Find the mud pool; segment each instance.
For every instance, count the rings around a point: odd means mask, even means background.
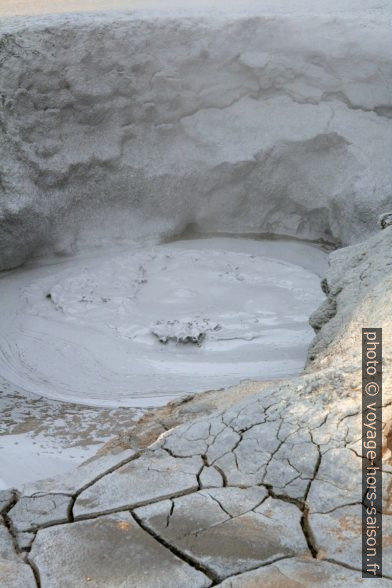
[[[243,379],[279,378],[299,373],[304,364],[307,348],[313,335],[307,318],[321,302],[320,277],[326,262],[326,254],[314,245],[295,241],[275,241],[234,238],[206,238],[180,241],[147,248],[122,249],[48,262],[31,263],[26,267],[4,274],[1,279],[1,345],[0,368],[3,377],[20,389],[52,399],[107,407],[126,406],[137,407],[158,406],[179,395],[236,384]]]

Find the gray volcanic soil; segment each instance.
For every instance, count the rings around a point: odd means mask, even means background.
[[[31,440],[47,423],[64,450],[72,440],[64,432],[65,411],[69,411],[79,451],[88,452],[117,427],[120,437],[70,474],[35,482],[50,473],[46,456],[36,455],[36,471],[26,471],[26,484],[0,493],[0,572],[5,588],[54,588],[139,586],[145,588],[272,585],[337,586],[369,585],[361,576],[361,479],[360,332],[364,324],[384,329],[383,502],[384,526],[384,588],[392,580],[391,433],[391,226],[375,235],[377,215],[392,209],[391,5],[384,2],[296,2],[268,2],[178,9],[179,4],[120,13],[37,16],[3,19],[0,28],[0,211],[1,327],[0,366],[7,380],[1,400],[12,434],[4,450],[12,459],[11,437],[22,435],[21,454],[32,460]],[[323,272],[324,253],[309,243],[226,239],[230,236],[271,234],[351,247],[332,252],[322,294],[317,284]],[[143,415],[120,405],[160,404],[187,389],[195,391],[254,377],[286,379],[245,384],[180,400]],[[306,372],[296,377],[312,335],[306,320],[308,315],[317,334],[309,349]],[[225,236],[223,240],[172,241],[192,233]],[[78,406],[53,399],[87,401],[98,406],[80,408],[81,424],[77,424]],[[260,362],[271,340],[275,343],[267,363]],[[30,416],[35,392],[51,399],[38,399]]]
[[[312,334],[307,317],[324,299],[319,284],[326,262],[326,254],[314,246],[300,242],[260,241],[222,238],[183,241],[151,248],[102,252],[90,257],[82,256],[46,265],[42,263],[3,275],[1,279],[1,314],[3,326],[0,342],[0,371],[5,379],[24,390],[56,399],[105,406],[156,406],[185,393],[200,391],[237,383],[242,379],[274,378],[291,375],[302,369]]]
[[[216,586],[249,588],[265,584],[279,588],[300,585],[308,588],[372,586],[374,580],[361,578],[361,517],[363,505],[361,470],[361,326],[367,323],[383,328],[384,407],[383,412],[383,531],[384,577],[376,581],[383,588],[391,584],[392,507],[391,410],[391,304],[392,226],[369,240],[331,255],[331,266],[324,283],[331,303],[335,302],[335,314],[319,319],[319,338],[306,374],[283,382],[254,383],[250,390],[245,385],[219,398],[201,394],[160,409],[134,426],[129,439],[123,438],[69,475],[26,485],[17,492],[4,492],[1,496],[7,528],[3,527],[3,558],[0,563],[8,588],[16,577],[22,586],[35,587],[33,570],[43,586],[72,588],[88,581],[99,587],[126,585],[154,588],[172,586]],[[324,332],[328,333],[328,345],[320,347]]]
[[[126,387],[123,367],[129,355],[118,366],[102,344],[100,356],[88,354],[88,329],[99,323],[104,303],[96,297],[109,286],[101,278],[89,303],[85,285],[92,280],[101,256],[113,265],[111,271],[124,272],[123,252],[171,241],[178,235],[189,233],[278,234],[342,244],[357,242],[373,232],[378,214],[390,208],[392,189],[391,96],[390,3],[318,1],[228,3],[148,2],[119,3],[51,3],[50,11],[120,8],[129,12],[46,15],[43,3],[2,3],[1,15],[37,13],[41,16],[3,18],[0,27],[0,269],[13,268],[37,255],[42,260],[1,279],[2,330],[10,340],[1,343],[3,367],[15,393],[31,400],[30,392],[58,398],[101,404],[127,404],[127,390],[142,397],[167,385],[160,402],[181,391],[219,387],[242,378],[286,375],[300,369],[311,334],[303,324],[320,300],[311,275],[306,277],[313,296],[307,307],[290,309],[291,328],[283,315],[274,324],[282,338],[267,364],[257,366],[256,351],[250,363],[231,362],[229,352],[215,377],[208,362],[203,365],[209,378],[188,378],[195,365],[185,366],[185,353],[200,360],[208,347],[223,342],[204,340],[204,346],[187,349],[176,364],[169,362],[173,340],[159,353],[167,365],[183,367],[165,379],[158,361],[150,371],[157,379],[149,392],[149,381],[139,391],[133,383]],[[155,329],[156,337],[199,337],[215,318],[159,312],[139,324],[130,320],[131,337],[139,337],[144,358],[151,358],[161,345],[149,333]],[[97,328],[94,344],[110,336],[117,354],[127,335],[109,303],[104,330]],[[246,259],[242,253],[226,277],[226,296],[233,280],[237,296],[243,296],[236,270]],[[126,304],[126,284],[117,291],[127,321],[141,309]],[[249,319],[255,318],[255,308],[245,311],[245,335],[260,344],[260,331],[251,332]],[[79,271],[85,254],[97,260],[86,265],[88,280],[84,284]],[[41,292],[45,284],[61,301],[57,307]],[[299,327],[280,364],[283,341],[294,334],[293,326]],[[115,366],[116,390],[103,384]],[[252,273],[247,266],[242,286],[248,294]],[[227,324],[237,332],[232,354],[240,353],[238,326]],[[78,320],[81,347],[73,348]],[[55,268],[69,268],[68,278],[55,272]],[[183,286],[172,289],[178,295],[191,293]],[[56,327],[67,337],[53,341]],[[13,282],[22,288],[13,296]],[[12,447],[3,439],[4,452]],[[54,277],[44,284],[48,271]],[[223,332],[208,330],[211,337]],[[202,293],[201,282],[194,291]],[[130,280],[144,280],[136,274]]]
[[[210,238],[182,241],[150,248],[114,248],[109,252],[97,251],[64,259],[43,259],[17,270],[3,273],[0,279],[1,301],[0,373],[5,382],[0,402],[5,428],[0,434],[1,483],[6,486],[42,477],[62,472],[91,455],[108,436],[126,431],[142,408],[157,406],[184,394],[236,384],[243,380],[280,378],[298,374],[303,367],[312,332],[308,322],[309,313],[317,308],[323,298],[319,283],[326,264],[326,253],[314,245],[295,241]],[[126,413],[125,406],[135,409]]]
[[[375,9],[372,2],[289,2],[261,1],[221,6],[218,1],[210,10],[177,3],[126,13],[89,14],[4,18],[0,25],[1,68],[0,149],[0,268],[14,267],[40,251],[68,254],[87,243],[108,246],[116,239],[131,241],[146,237],[158,239],[177,235],[193,224],[202,232],[273,233],[345,244],[355,242],[370,234],[379,214],[387,208],[392,192],[392,133],[390,80],[392,76],[390,37],[391,5],[381,2]]]

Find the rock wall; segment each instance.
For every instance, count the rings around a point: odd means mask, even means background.
[[[316,361],[312,368],[330,365],[346,361],[350,351],[356,345],[358,349],[358,361],[361,344],[361,328],[378,324],[384,328],[384,336],[388,337],[388,326],[389,317],[387,309],[390,303],[392,283],[390,267],[392,263],[392,228],[388,227],[368,240],[350,247],[340,249],[330,254],[328,272],[321,285],[327,298],[310,317],[310,323],[316,334],[309,351],[308,358],[310,362]],[[390,355],[389,346],[384,346],[384,362]]]
[[[353,242],[372,230],[377,215],[392,201],[392,102],[389,82],[392,72],[389,18],[381,17],[345,16],[234,16],[211,13],[208,17],[141,16],[135,15],[65,16],[4,20],[0,29],[0,191],[0,268],[14,267],[43,248],[70,254],[77,242],[99,243],[116,238],[169,237],[191,226],[201,231],[262,232],[286,234],[341,243]]]

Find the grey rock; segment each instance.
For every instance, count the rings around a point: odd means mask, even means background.
[[[392,225],[392,212],[387,212],[389,213],[385,213],[379,216],[378,221],[378,223],[381,229],[385,229],[387,227]]]
[[[135,513],[144,525],[183,553],[200,563],[221,579],[265,564],[280,557],[309,554],[308,549],[300,524],[301,513],[297,507],[292,504],[266,497],[262,490],[256,498],[255,489],[247,495],[247,491],[237,489],[234,493],[228,487],[212,491],[204,491],[170,501],[165,501],[137,509]]]
[[[31,545],[35,538],[35,533],[29,532],[20,532],[16,533],[16,538],[19,550],[25,551],[30,549]]]
[[[362,501],[362,460],[352,450],[345,448],[337,448],[327,452],[322,456],[316,479],[312,482],[307,501],[311,512],[315,512],[326,513],[340,506]]]
[[[173,431],[171,434],[164,438],[163,447],[177,457],[188,457],[197,454],[202,454],[206,453],[209,444],[212,439],[210,432],[211,424],[208,420],[205,419],[201,420],[197,420],[193,423],[184,425]]]
[[[1,588],[36,588],[36,583],[31,568],[23,562],[16,552],[13,538],[3,520],[0,516],[0,584]]]
[[[392,227],[387,228],[361,243],[332,252],[329,258],[329,268],[326,278],[329,286],[328,305],[334,304],[336,312],[329,312],[324,304],[313,316],[312,320],[316,325],[317,333],[308,353],[309,359],[314,362],[317,356],[317,361],[312,367],[313,371],[321,365],[325,354],[333,355],[335,365],[339,365],[357,360],[359,368],[360,357],[352,358],[352,352],[357,348],[352,334],[347,330],[351,323],[354,329],[354,321],[366,320],[366,324],[370,324],[382,326],[387,319],[389,302],[385,295],[390,289],[391,274],[388,270],[392,262]],[[330,346],[333,342],[340,343],[339,351],[334,352]],[[366,299],[366,308],[360,308]]]
[[[230,519],[230,515],[224,510],[208,495],[207,491],[203,491],[175,499],[157,502],[134,510],[135,516],[142,521],[143,525],[147,527],[166,540],[171,541],[183,536],[187,536],[193,532],[199,532],[206,528],[214,526]]]
[[[15,506],[9,511],[8,515],[14,528],[19,532],[31,531],[40,527],[66,522],[68,519],[68,510],[71,504],[72,499],[68,496],[60,494],[48,494],[39,496],[25,496],[19,499]]]
[[[143,456],[105,476],[79,495],[75,503],[73,511],[75,518],[82,518],[95,513],[100,513],[134,507],[159,498],[165,498],[198,489],[197,474],[201,471],[203,463],[200,456],[190,458],[176,459],[161,449],[146,452]]]
[[[370,588],[374,587],[374,579],[362,579],[362,574],[328,562],[318,561],[310,559],[291,558],[282,560],[270,565],[227,579],[221,584],[221,588],[334,588],[341,587],[345,588],[366,587]],[[377,586],[387,588],[392,584],[386,579],[377,579]]]
[[[289,435],[286,440],[274,454],[266,468],[266,473],[263,482],[272,485],[276,494],[283,494],[293,498],[304,498],[311,479],[315,470],[319,455],[316,445],[311,442],[310,437],[305,441],[302,440],[303,430],[299,434],[295,433]]]
[[[8,559],[13,560],[18,560],[15,550],[13,539],[9,531],[5,525],[3,520],[0,517],[0,559],[4,560]]]
[[[160,342],[165,344],[171,341],[182,344],[192,343],[193,344],[201,345],[208,332],[217,330],[221,327],[217,323],[209,319],[193,318],[195,319],[183,320],[178,320],[158,321],[152,325],[151,330],[152,334],[156,336]]]
[[[362,569],[362,505],[354,505],[339,508],[332,512],[327,514],[315,514],[309,516],[309,522],[321,557],[345,564],[359,570]],[[383,515],[383,573],[387,576],[392,577],[392,516],[388,515]]]
[[[0,559],[0,579],[2,588],[36,588],[37,585],[31,567],[21,561],[4,559]]]
[[[87,586],[98,588],[207,588],[211,583],[208,577],[193,568],[173,554],[137,525],[129,513],[118,513],[68,525],[61,525],[39,531],[30,554],[30,558],[38,568],[43,588],[73,588]]]
[[[218,503],[230,517],[234,518],[259,507],[268,497],[268,491],[263,487],[257,486],[244,489],[227,487],[223,488],[207,490],[200,493],[210,497]]]
[[[134,457],[136,450],[126,449],[128,450],[117,451],[103,455],[97,455],[83,463],[72,471],[72,476],[68,473],[51,479],[47,479],[29,483],[22,486],[21,490],[22,494],[30,496],[37,493],[42,494],[46,493],[69,494],[75,494],[90,484],[95,480],[100,477],[125,463]]]
[[[204,467],[199,477],[199,480],[201,488],[206,488],[221,487],[223,484],[222,475],[213,467]]]
[[[8,508],[15,498],[15,492],[10,489],[6,489],[8,490],[4,490],[0,491],[0,514],[1,514]]]

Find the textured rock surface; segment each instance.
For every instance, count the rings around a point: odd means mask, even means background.
[[[129,513],[121,513],[102,517],[96,519],[39,531],[30,556],[39,570],[43,587],[58,588],[71,588],[86,586],[97,588],[153,588],[173,586],[195,588],[204,588],[211,584],[210,580],[203,574],[185,563],[156,541],[136,524]]]
[[[263,565],[271,561],[296,554],[308,555],[308,547],[300,526],[301,512],[295,505],[267,497],[265,489],[256,488],[245,490],[230,488],[224,488],[218,491],[207,491],[144,507],[135,511],[135,516],[141,520],[142,524],[196,562],[202,565],[219,579]]]
[[[0,585],[5,588],[36,588],[36,582],[31,568],[23,562],[16,552],[15,548],[14,539],[10,532],[6,526],[4,520],[0,517]]]
[[[15,497],[14,492],[11,490],[2,490],[4,491],[0,491],[0,514],[12,503]]]
[[[180,461],[159,449],[154,452],[147,452],[140,458],[115,470],[112,474],[107,475],[81,493],[77,499],[74,508],[74,514],[76,518],[85,517],[94,513],[107,512],[129,508],[168,496],[197,490],[198,486],[197,476],[202,468],[202,460],[200,456],[191,457]]]
[[[135,450],[127,449],[120,451],[116,448],[115,450],[105,455],[98,455],[85,462],[72,471],[72,475],[68,474],[50,479],[43,480],[26,484],[22,488],[23,494],[31,496],[36,493],[53,493],[74,495],[90,485],[94,482],[126,462],[130,461],[135,454]]]
[[[20,532],[16,533],[16,539],[19,551],[29,551],[33,542],[35,538],[35,533],[31,532]]]
[[[379,324],[388,319],[382,315],[390,303],[392,254],[391,245],[391,228],[387,227],[372,238],[351,247],[340,249],[330,254],[330,262],[329,269],[322,284],[328,300],[309,318],[318,333],[309,351],[310,360],[317,355],[316,366],[346,361],[346,356],[354,347],[354,336],[359,343],[359,329],[366,324]],[[322,351],[327,349],[328,360]],[[389,353],[387,346],[384,352]],[[349,332],[345,332],[345,328],[349,328]]]
[[[3,21],[1,28],[1,186],[0,268],[13,267],[42,248],[71,254],[77,241],[93,243],[115,237],[165,236],[181,232],[190,225],[204,231],[271,232],[348,243],[370,232],[379,214],[389,208],[392,189],[391,93],[388,83],[392,73],[389,24],[392,8],[384,2],[376,11],[371,2],[354,3],[344,11],[335,2],[335,13],[327,1],[305,5],[299,12],[282,2],[255,3],[240,17],[230,10],[180,17],[174,11],[92,16],[63,16]]]
[[[12,523],[14,529],[19,532],[31,531],[37,528],[65,522],[68,520],[68,511],[71,504],[71,497],[60,494],[48,494],[39,496],[25,496],[20,499],[12,509],[8,512],[8,516]]]
[[[32,571],[30,567],[18,561],[6,560],[0,559],[0,577],[3,586],[7,588],[36,588],[37,585]]]
[[[16,554],[14,549],[14,545],[12,536],[9,531],[5,525],[3,520],[0,519],[0,559],[17,559]]]
[[[361,534],[362,526],[362,507],[360,503],[356,505],[338,508],[327,514],[318,514],[310,515],[309,521],[319,552],[327,559],[341,562],[351,567],[360,569],[362,564],[361,553],[362,538]],[[383,573],[392,579],[392,517],[384,514],[383,519]]]
[[[339,566],[332,563],[293,558],[282,560],[273,564],[254,571],[239,575],[232,579],[228,579],[221,584],[222,588],[276,588],[334,588],[338,587],[352,588],[366,586],[370,588],[374,585],[374,580],[362,578],[360,573]],[[391,586],[391,581],[377,578],[377,586],[384,588]]]

